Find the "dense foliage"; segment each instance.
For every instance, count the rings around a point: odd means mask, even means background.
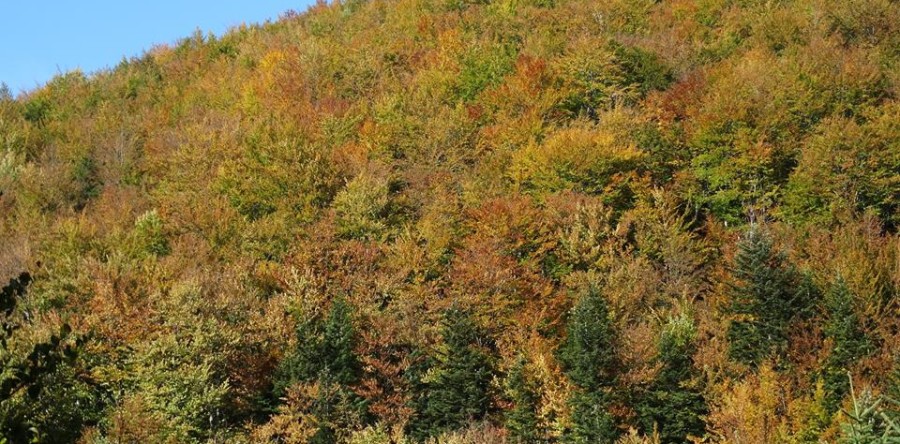
[[[40,88],[15,95],[0,87],[0,442],[165,443],[173,442],[522,443],[895,443],[900,422],[900,55],[900,3],[892,0],[394,0],[346,0],[289,13],[271,23],[238,27],[221,36],[197,34],[97,73],[66,72]]]

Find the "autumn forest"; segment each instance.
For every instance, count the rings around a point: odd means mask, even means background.
[[[0,443],[248,443],[447,444],[900,443],[900,1],[889,0],[334,0],[263,24],[241,25],[220,36],[197,33],[95,73],[69,72],[20,95],[0,87]]]

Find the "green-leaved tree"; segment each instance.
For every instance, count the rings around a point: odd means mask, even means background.
[[[25,354],[12,345],[19,340],[14,333],[28,326],[17,309],[20,298],[24,297],[32,280],[30,273],[24,272],[7,283],[0,291],[0,442],[74,442],[78,437],[81,427],[95,423],[99,414],[99,397],[96,390],[82,380],[75,364],[84,341],[84,337],[74,337],[69,325],[63,324],[59,332],[47,339],[24,347]]]

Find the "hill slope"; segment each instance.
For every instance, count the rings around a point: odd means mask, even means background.
[[[199,34],[91,76],[71,72],[18,99],[0,93],[0,276],[4,326],[0,351],[0,431],[11,442],[394,442],[438,439],[442,442],[684,442],[689,436],[730,443],[831,442],[859,433],[884,433],[900,408],[883,399],[874,419],[854,418],[854,405],[900,394],[900,102],[900,4],[890,0],[687,0],[669,1],[495,0],[352,0],[285,15],[275,23],[237,28],[219,38]]]

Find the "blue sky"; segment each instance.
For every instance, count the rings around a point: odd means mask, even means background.
[[[233,26],[243,23],[261,23],[268,19],[275,19],[288,8],[303,12],[311,4],[312,0],[250,0],[244,1],[222,0],[155,0],[151,1],[113,0],[12,0],[0,2],[0,82],[5,82],[14,94],[43,84],[59,72],[64,72],[78,68],[87,73],[115,65],[125,57],[138,56],[155,44],[176,42],[179,38],[190,36],[197,28],[220,35]]]

